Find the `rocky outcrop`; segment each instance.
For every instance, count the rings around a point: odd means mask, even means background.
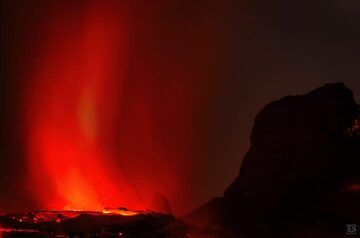
[[[348,133],[359,113],[358,106],[354,100],[352,92],[341,83],[326,85],[302,96],[288,96],[269,104],[257,115],[251,136],[251,146],[244,159],[239,175],[226,190],[221,200],[217,199],[216,205],[210,203],[200,208],[186,218],[194,222],[203,214],[210,214],[211,220],[206,225],[214,224],[226,226],[240,233],[244,237],[296,237],[303,232],[309,235],[300,237],[319,237],[320,233],[328,236],[344,235],[345,224],[360,222],[360,208],[355,201],[360,198],[357,183],[359,182],[360,166],[359,136],[355,133]]]

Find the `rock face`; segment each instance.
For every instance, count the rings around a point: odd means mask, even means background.
[[[251,136],[251,146],[243,161],[239,175],[235,180],[226,190],[223,197],[210,202],[188,216],[188,220],[193,220],[206,214],[211,214],[213,224],[224,225],[233,229],[245,237],[320,237],[324,234],[328,237],[336,237],[345,235],[345,224],[360,222],[360,205],[355,201],[360,198],[359,194],[360,154],[360,141],[357,133],[348,133],[358,115],[358,106],[353,98],[352,92],[341,83],[326,85],[302,96],[288,96],[269,104],[257,115]]]

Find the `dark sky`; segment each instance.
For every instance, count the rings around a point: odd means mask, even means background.
[[[356,0],[308,0],[296,1],[282,0],[264,1],[260,0],[224,1],[190,1],[164,0],[140,1],[121,1],[127,10],[129,47],[127,87],[124,91],[123,107],[130,111],[133,105],[143,104],[152,108],[153,117],[151,122],[145,120],[155,131],[159,149],[165,147],[187,158],[178,163],[176,156],[159,162],[185,166],[179,170],[179,191],[168,196],[177,213],[184,213],[215,196],[219,196],[238,173],[243,155],[249,146],[249,136],[255,115],[267,103],[288,94],[301,94],[326,83],[342,81],[353,90],[356,99],[360,100],[360,2]],[[74,27],[87,7],[89,1],[8,0],[1,2],[1,56],[0,109],[0,209],[27,208],[37,206],[31,195],[31,184],[27,183],[27,155],[24,148],[26,141],[21,108],[26,88],[33,83],[26,75],[36,63],[48,40],[48,25],[58,12],[66,12],[68,26]],[[142,120],[135,121],[136,115],[125,110],[124,128],[119,124],[119,134],[130,135],[132,130],[140,134]],[[118,136],[118,141],[124,140],[137,142],[128,136]],[[151,180],[154,174],[149,173],[146,178]],[[137,165],[127,162],[127,168]],[[152,164],[151,158],[142,162]],[[153,146],[144,140],[144,145]],[[143,173],[145,169],[139,169],[138,173]],[[115,1],[108,2],[116,7]]]

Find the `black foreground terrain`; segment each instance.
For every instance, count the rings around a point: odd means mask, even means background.
[[[1,237],[69,237],[122,237],[145,238],[159,237],[180,238],[187,237],[187,228],[185,224],[175,218],[171,215],[150,212],[127,215],[97,212],[61,211],[39,211],[35,212],[30,212],[22,214],[4,214],[0,216]]]

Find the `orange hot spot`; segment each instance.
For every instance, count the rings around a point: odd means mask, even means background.
[[[139,215],[139,212],[127,210],[128,209],[105,209],[101,212],[104,214],[114,215],[129,216]]]

